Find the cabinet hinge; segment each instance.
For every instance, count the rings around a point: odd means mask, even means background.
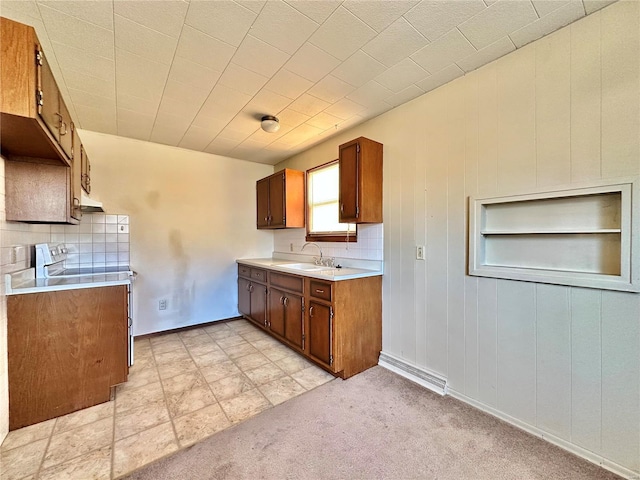
[[[333,355],[330,355],[329,360],[329,364],[332,365],[333,365]]]
[[[333,320],[334,314],[333,309],[334,308],[330,307],[330,320]]]
[[[360,151],[360,145],[358,142],[356,145],[356,152],[359,153]]]
[[[356,206],[356,212],[355,217],[358,218],[359,216],[359,206]]]
[[[286,222],[286,218],[284,215],[282,218],[282,223],[285,224]]]
[[[43,64],[43,55],[41,51],[40,50],[36,50],[36,63],[38,66],[42,66]]]
[[[38,109],[38,113],[41,113],[43,105],[43,92],[41,89],[37,89],[36,92],[36,104]]]

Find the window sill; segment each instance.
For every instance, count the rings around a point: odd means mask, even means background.
[[[355,234],[345,235],[339,234],[307,234],[305,238],[306,242],[332,242],[357,243],[357,233]]]

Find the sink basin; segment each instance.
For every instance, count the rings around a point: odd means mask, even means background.
[[[313,264],[309,263],[298,263],[296,264],[284,264],[279,266],[295,270],[306,271],[315,271],[324,270],[328,267]]]

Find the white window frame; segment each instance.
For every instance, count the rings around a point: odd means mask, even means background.
[[[357,225],[353,224],[339,224],[345,226],[345,229],[331,231],[327,230],[323,231],[310,231],[313,224],[313,210],[315,205],[320,205],[320,203],[314,203],[312,188],[313,183],[310,178],[317,172],[340,165],[337,159],[332,161],[307,170],[307,229],[306,240],[320,242],[357,242]],[[339,216],[339,198],[335,198],[335,207],[336,216]],[[334,203],[332,200],[331,202],[323,202],[322,205],[325,205]],[[339,178],[336,178],[336,182],[339,182]],[[337,185],[337,191],[340,185]]]

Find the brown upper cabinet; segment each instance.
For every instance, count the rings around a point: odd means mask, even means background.
[[[379,143],[364,137],[360,137],[339,146],[339,196],[340,210],[339,219],[341,223],[383,223],[382,210],[383,145]]]
[[[257,210],[257,229],[296,228],[305,227],[305,176],[304,172],[290,169],[285,169],[270,176],[257,181],[256,186]]]
[[[3,155],[9,157],[29,157],[47,160],[66,166],[71,166],[72,132],[70,115],[63,101],[39,42],[32,27],[0,17],[0,51],[1,55],[0,70],[0,82],[2,86],[0,93],[0,136],[2,140],[1,150]]]
[[[81,156],[84,150],[74,124],[72,122],[72,158],[70,190],[70,197],[72,208],[72,216],[80,221],[81,215],[80,204],[80,200],[82,185],[82,160]]]
[[[83,146],[81,145],[80,169],[81,173],[81,186],[87,194],[91,194],[91,185],[90,181],[91,177],[90,173],[91,169],[89,159]]]
[[[81,212],[72,187],[72,168],[60,165],[35,162],[26,157],[19,161],[11,161],[5,162],[5,195],[6,221],[12,221],[34,223],[62,223],[77,224],[80,218]]]
[[[54,77],[43,51],[40,48],[36,53],[36,69],[38,81],[38,89],[36,93],[37,110],[40,117],[56,140],[68,158],[72,157],[72,135],[71,118],[68,110],[61,96]]]

